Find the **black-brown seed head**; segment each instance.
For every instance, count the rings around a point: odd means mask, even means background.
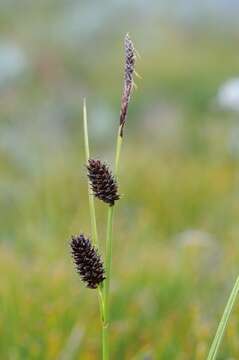
[[[76,269],[80,276],[81,280],[85,283],[88,288],[95,289],[103,282],[105,278],[104,274],[105,274],[103,263],[100,256],[88,238],[85,238],[83,234],[79,234],[81,235],[72,236],[70,243],[72,255],[74,262],[76,266]]]
[[[89,159],[87,167],[88,172],[88,176],[94,196],[98,198],[111,206],[113,206],[116,200],[118,200],[120,197],[118,193],[118,188],[116,180],[112,174],[109,170],[107,165],[103,163],[99,160]]]

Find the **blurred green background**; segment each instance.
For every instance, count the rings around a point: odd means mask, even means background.
[[[35,1],[0,0],[0,230],[0,358],[4,360],[32,359],[87,360],[100,358],[100,327],[96,292],[84,288],[73,268],[68,243],[71,234],[81,232],[90,233],[82,128],[82,98],[87,97],[92,155],[112,163],[118,124],[124,60],[123,43],[125,33],[129,32],[140,55],[137,62],[137,72],[141,75],[131,101],[120,167],[120,190],[122,198],[117,207],[115,224],[112,293],[111,359],[153,359],[180,360],[205,359],[226,301],[238,272],[239,248],[239,172],[239,90],[238,1],[182,1],[85,1],[69,0]],[[239,309],[236,305],[218,359],[239,359]],[[105,238],[106,208],[97,202],[97,214],[102,246]]]

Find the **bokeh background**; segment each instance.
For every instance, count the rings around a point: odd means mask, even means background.
[[[100,358],[100,327],[96,292],[84,288],[73,269],[68,243],[71,233],[90,232],[82,128],[82,98],[87,98],[92,155],[112,163],[118,124],[124,60],[123,41],[126,31],[130,34],[140,55],[137,62],[137,71],[143,79],[136,79],[137,85],[130,106],[120,167],[120,191],[123,195],[117,209],[115,225],[112,294],[112,314],[111,341],[112,359],[133,359],[198,360],[205,359],[226,301],[239,269],[239,171],[239,49],[238,2],[233,0],[177,1],[86,1],[68,0],[37,1],[0,0],[0,235],[0,358],[8,360],[31,359],[87,360]],[[236,305],[218,359],[239,359],[239,309]],[[97,202],[97,213],[102,247],[105,239],[106,208]]]

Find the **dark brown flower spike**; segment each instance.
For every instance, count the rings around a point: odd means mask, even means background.
[[[87,166],[88,174],[87,174],[89,179],[94,196],[98,198],[112,207],[117,199],[118,200],[120,197],[118,193],[118,188],[117,183],[114,177],[110,171],[107,165],[103,163],[99,160],[90,159]]]
[[[104,274],[105,272],[104,268],[103,263],[100,256],[88,238],[85,238],[83,234],[79,234],[81,235],[72,236],[70,244],[72,252],[72,256],[75,264],[76,265],[76,269],[80,276],[82,281],[85,283],[88,288],[95,289],[103,282],[105,278]]]
[[[125,39],[125,62],[124,81],[123,92],[121,101],[120,120],[120,124],[121,128],[120,133],[121,137],[123,137],[123,131],[127,115],[128,107],[134,83],[133,80],[133,75],[135,71],[136,52],[133,43],[128,34],[126,34]]]

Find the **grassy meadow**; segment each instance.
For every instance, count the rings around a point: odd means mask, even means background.
[[[112,163],[118,122],[123,70],[123,36],[128,29],[140,54],[136,67],[143,79],[136,79],[137,87],[131,101],[120,166],[120,191],[122,198],[117,205],[114,228],[113,273],[111,300],[111,343],[112,359],[149,360],[205,360],[227,299],[239,270],[239,187],[239,147],[236,140],[239,135],[238,115],[220,110],[216,103],[217,90],[224,81],[239,74],[239,55],[236,37],[210,28],[193,28],[190,33],[181,27],[152,24],[145,33],[135,23],[126,29],[118,22],[109,34],[105,26],[101,32],[69,41],[51,24],[61,24],[59,12],[55,12],[44,2],[44,6],[30,6],[27,23],[22,11],[5,9],[0,17],[0,28],[3,36],[20,45],[27,56],[27,67],[17,79],[0,87],[0,212],[0,274],[0,360],[40,359],[49,360],[98,359],[100,351],[100,326],[96,292],[84,288],[73,268],[68,241],[71,235],[80,232],[90,233],[82,122],[82,98],[86,95],[89,115],[90,141],[92,155]],[[239,359],[239,307],[236,306],[227,329],[218,360]],[[101,246],[105,243],[106,208],[96,201]]]

